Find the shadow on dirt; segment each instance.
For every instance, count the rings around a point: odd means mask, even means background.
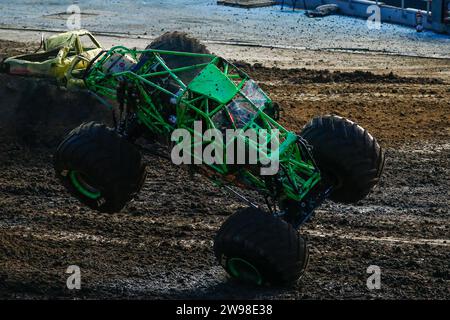
[[[228,299],[253,300],[266,299],[275,295],[281,295],[290,289],[294,289],[296,287],[257,287],[243,284],[229,277],[223,277],[223,281],[209,284],[200,289],[195,287],[178,291],[172,295],[170,293],[166,298],[173,299],[179,299],[185,297],[189,297],[192,299]]]
[[[94,120],[108,122],[110,115],[109,111],[86,91],[68,91],[55,85],[49,80],[7,76],[3,74],[0,78],[0,108],[2,115],[0,119],[0,129],[3,133],[1,138],[13,142],[18,142],[32,148],[37,147],[55,148],[65,134],[82,122]]]

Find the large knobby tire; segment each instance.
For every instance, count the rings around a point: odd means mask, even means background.
[[[249,207],[238,211],[227,219],[218,232],[215,238],[214,245],[215,256],[230,276],[242,282],[259,285],[292,285],[301,277],[307,265],[309,256],[306,242],[291,225],[280,219],[259,209]]]
[[[384,166],[384,152],[374,137],[359,125],[347,119],[333,115],[328,115],[321,117],[316,117],[303,128],[301,136],[306,139],[313,148],[313,156],[322,173],[325,181],[333,186],[332,192],[330,196],[331,200],[342,203],[353,203],[365,198],[379,180]]]
[[[108,213],[119,212],[134,195],[139,192],[144,182],[146,174],[145,165],[142,164],[141,155],[134,145],[117,135],[114,130],[103,125],[93,122],[89,122],[81,125],[70,132],[57,149],[54,159],[54,167],[58,178],[72,195],[79,199],[82,203],[95,210]]]
[[[145,49],[185,52],[203,54],[210,54],[205,45],[204,45],[198,40],[188,35],[187,33],[175,31],[176,32],[168,32],[157,38]],[[195,65],[197,64],[208,63],[211,59],[207,57],[192,57],[168,55],[161,55],[161,56],[168,67],[172,69]],[[201,68],[190,71],[177,74],[181,80],[186,84],[187,84],[197,75]]]

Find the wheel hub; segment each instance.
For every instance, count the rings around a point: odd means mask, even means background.
[[[260,273],[254,265],[243,259],[239,258],[232,258],[228,260],[228,268],[232,276],[241,280],[244,282],[253,283],[260,285],[262,284],[262,277]]]
[[[82,194],[87,197],[94,200],[100,198],[101,194],[101,192],[89,182],[89,179],[82,173],[78,171],[74,170],[69,173],[71,182],[76,189]]]

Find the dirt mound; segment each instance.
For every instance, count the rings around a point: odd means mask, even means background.
[[[354,83],[359,83],[363,82],[370,83],[441,83],[441,81],[437,79],[411,78],[401,77],[396,75],[391,72],[387,74],[375,74],[371,72],[358,70],[351,72],[345,72],[337,71],[331,72],[328,70],[308,70],[314,72],[307,72],[305,68],[302,72],[306,72],[306,76],[292,82],[300,84],[310,80],[316,83],[341,82]]]
[[[271,79],[278,78],[282,75],[283,80],[290,83],[295,84],[324,83],[368,83],[411,84],[441,84],[443,83],[442,79],[421,77],[405,77],[399,76],[391,72],[384,74],[376,74],[372,72],[358,70],[346,72],[347,71],[340,71],[318,70],[302,68],[282,69],[276,67],[268,68],[257,63],[252,65],[247,63],[238,61],[234,64],[252,74],[258,74],[258,80],[270,81]]]
[[[55,85],[50,80],[16,77],[1,74],[0,79],[0,108],[2,115],[0,119],[0,127],[3,142],[19,142],[31,147],[43,146],[52,148],[56,146],[62,137],[69,131],[84,121],[94,120],[105,121],[109,118],[109,111],[87,92],[83,91],[70,92]]]

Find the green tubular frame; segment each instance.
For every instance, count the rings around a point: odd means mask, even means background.
[[[184,83],[178,75],[190,71],[196,70],[200,72],[212,65],[218,68],[221,73],[220,78],[226,77],[236,86],[236,96],[250,104],[255,114],[252,120],[242,127],[242,132],[236,135],[234,139],[217,147],[224,148],[224,156],[226,148],[230,142],[234,144],[236,139],[241,139],[249,150],[256,152],[260,151],[259,155],[266,158],[272,156],[261,151],[257,142],[246,137],[243,132],[248,128],[269,130],[267,139],[271,139],[271,130],[279,129],[279,161],[280,171],[276,176],[282,187],[278,197],[301,201],[320,180],[320,172],[302,151],[297,142],[297,136],[284,128],[263,111],[269,106],[272,106],[272,101],[261,89],[257,89],[266,99],[265,106],[258,106],[241,91],[250,77],[230,63],[223,59],[211,54],[199,54],[158,50],[135,50],[120,46],[116,46],[103,54],[89,69],[85,78],[87,88],[107,100],[117,100],[116,91],[119,82],[124,80],[135,85],[139,93],[139,102],[137,106],[138,121],[154,133],[169,137],[172,131],[178,128],[183,128],[189,131],[194,138],[191,146],[193,151],[197,142],[193,125],[194,121],[202,121],[203,130],[216,128],[212,118],[219,112],[223,110],[229,114],[227,106],[230,101],[222,103],[210,96],[191,91],[191,85],[195,79],[189,83]],[[203,164],[211,169],[216,180],[226,182],[225,176],[231,174],[237,176],[239,181],[250,188],[254,188],[267,195],[274,196],[266,184],[266,179],[243,166],[239,170],[238,174],[226,164]],[[145,56],[145,59],[131,70],[114,73],[104,73],[101,68],[111,56],[116,54],[131,57],[136,61]],[[172,55],[177,56],[203,58],[209,62],[171,69],[165,64],[161,56]],[[154,97],[155,93],[164,94],[176,99],[176,124],[174,125],[164,118],[162,111],[168,107],[163,105]],[[170,78],[181,88],[177,95],[162,87],[157,82],[151,81],[156,77]],[[233,122],[233,127],[228,129],[238,129]],[[220,143],[215,141],[205,143]]]

